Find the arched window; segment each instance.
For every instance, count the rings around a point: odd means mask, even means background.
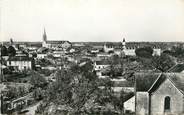
[[[167,96],[165,97],[164,106],[164,111],[170,111],[171,108],[170,107],[171,104],[170,103],[171,100],[169,96]]]

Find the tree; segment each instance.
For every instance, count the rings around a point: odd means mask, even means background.
[[[111,102],[113,98],[113,93],[114,93],[112,89],[113,85],[114,85],[112,81],[111,82],[110,78],[105,78],[107,79],[103,79],[100,84],[100,86],[103,86],[99,91],[97,95],[96,101],[101,105],[104,105]]]
[[[19,97],[24,96],[24,95],[26,92],[25,87],[23,86],[19,86],[17,90],[17,94]]]
[[[182,46],[176,46],[178,47],[174,47],[172,48],[173,56],[180,58],[184,56],[184,47]]]
[[[9,56],[15,56],[16,55],[16,51],[14,47],[13,46],[9,46],[7,50]]]
[[[1,49],[1,56],[7,56],[8,54],[8,52],[6,46],[2,46]]]
[[[33,97],[35,100],[39,100],[43,99],[43,95],[44,97],[43,92],[41,89],[42,88],[38,88],[34,90],[33,93]]]
[[[162,72],[166,72],[167,71],[172,67],[175,65],[174,59],[170,56],[167,54],[161,54],[161,56],[154,56],[152,59],[151,65],[156,69]]]
[[[6,96],[9,100],[15,98],[19,97],[18,96],[18,92],[16,88],[14,87],[8,87],[8,92],[7,90]]]
[[[53,82],[53,83],[49,85],[47,92],[48,95],[47,100],[48,100],[58,105],[62,105],[69,104],[71,102],[72,98],[72,79],[71,72],[67,71],[63,69],[59,70],[58,69],[55,73],[56,82]]]
[[[44,77],[37,72],[36,71],[32,71],[28,74],[30,74],[30,82],[35,88],[39,87],[43,88],[47,83]]]
[[[32,55],[35,59],[37,57],[37,53],[35,52],[33,52]]]
[[[61,70],[57,70],[55,74],[56,80],[56,82],[53,82],[49,87],[47,91],[47,99],[49,102],[53,102],[56,105],[61,105],[68,106],[72,108],[74,113],[75,114],[79,113],[84,110],[86,103],[93,97],[95,92],[98,88],[96,79],[97,79],[96,75],[92,71],[90,62],[85,65],[81,66],[81,67],[76,65],[74,66],[70,69],[66,70],[62,68]]]
[[[135,52],[138,57],[148,58],[152,57],[153,51],[154,50],[150,47],[145,47],[141,48],[137,48],[135,51]]]

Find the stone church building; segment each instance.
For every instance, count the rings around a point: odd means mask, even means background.
[[[135,85],[136,89],[135,98],[136,115],[184,115],[184,74],[180,73],[150,73],[139,73],[137,74],[136,75],[136,83]]]
[[[42,47],[50,48],[48,49],[61,50],[65,50],[71,47],[72,45],[72,43],[68,41],[62,40],[53,40],[55,41],[51,40],[47,40],[47,35],[45,29],[44,30],[43,36]]]

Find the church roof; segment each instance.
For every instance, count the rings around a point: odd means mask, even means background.
[[[49,40],[51,41],[47,41],[47,43],[54,44],[62,44],[66,42],[70,44],[71,44],[71,42],[63,40],[63,41]]]
[[[180,73],[148,73],[144,74],[141,73],[137,74],[136,75],[136,91],[143,91],[151,93],[157,90],[162,83],[167,79],[171,80],[171,81],[175,86],[176,87],[182,92],[184,92],[184,74]]]
[[[135,78],[136,82],[135,80],[136,84],[136,91],[148,91],[152,85],[156,80],[159,76],[159,73],[137,73],[135,74]]]

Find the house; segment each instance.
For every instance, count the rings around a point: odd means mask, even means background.
[[[97,56],[99,59],[107,59],[112,56],[112,55],[108,53],[102,52],[103,53],[98,53]]]
[[[124,113],[134,113],[135,111],[135,96],[133,95],[130,96],[132,97],[126,98],[128,99],[124,101]]]
[[[38,59],[42,59],[46,57],[48,55],[45,53],[38,53],[37,56]]]
[[[99,53],[99,49],[91,49],[91,53]]]
[[[107,52],[114,51],[114,45],[111,43],[105,43],[103,48],[104,50],[104,52],[109,53]]]
[[[16,71],[31,70],[34,68],[34,59],[30,57],[24,56],[16,56],[14,57],[9,57],[7,61],[7,67],[11,68]]]
[[[184,74],[180,73],[140,73],[135,75],[136,81],[135,85],[136,89],[135,99],[136,101],[135,105],[136,107],[136,115],[183,115],[184,113]]]
[[[65,51],[59,50],[57,51],[53,51],[52,54],[54,57],[61,57],[65,55]]]
[[[101,61],[95,61],[94,64],[94,70],[97,71],[101,70],[110,66],[110,64],[107,60],[103,60]]]

